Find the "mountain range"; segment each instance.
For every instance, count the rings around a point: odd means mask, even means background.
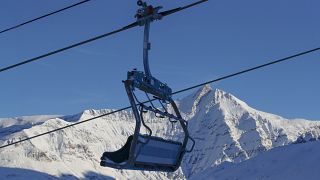
[[[9,147],[0,149],[0,177],[8,179],[24,179],[32,177],[32,179],[54,179],[58,178],[71,179],[77,179],[82,178],[93,179],[204,179],[211,176],[215,179],[246,179],[241,169],[249,174],[248,170],[251,165],[259,172],[263,171],[256,165],[263,162],[266,168],[272,164],[270,156],[279,157],[289,151],[288,158],[301,151],[308,150],[308,147],[320,148],[319,142],[310,142],[320,139],[320,122],[301,119],[288,119],[272,114],[256,110],[234,96],[219,89],[212,89],[208,84],[186,97],[176,101],[184,119],[188,121],[190,134],[196,141],[196,145],[193,151],[185,155],[180,169],[173,173],[137,171],[116,170],[99,166],[100,157],[103,152],[117,150],[124,144],[128,136],[132,134],[134,129],[134,118],[131,111],[123,111],[59,131]],[[4,145],[26,137],[32,136],[113,111],[111,108],[101,110],[87,110],[78,114],[65,116],[58,115],[5,118],[0,118],[0,144]],[[146,113],[145,118],[147,123],[156,135],[164,138],[179,139],[183,137],[180,127],[164,119],[160,119],[151,113]],[[274,176],[256,173],[258,178],[267,179]],[[172,111],[169,105],[167,110]]]

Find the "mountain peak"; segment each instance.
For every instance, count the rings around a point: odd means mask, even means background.
[[[241,109],[245,109],[247,110],[252,109],[244,102],[237,98],[231,94],[219,89],[215,88],[214,89],[209,85],[207,84],[196,91],[190,95],[186,97],[180,101],[180,107],[181,111],[185,113],[190,115],[194,114],[197,109],[207,109],[203,107],[210,107],[217,104],[225,111],[232,111],[235,109],[233,108]]]
[[[215,89],[214,92],[214,97],[215,103],[226,104],[232,105],[232,104],[237,106],[241,106],[246,109],[250,108],[245,102],[239,99],[233,95],[224,91],[219,89]]]
[[[208,84],[207,84],[203,86],[196,91],[189,96],[191,96],[195,98],[195,99],[199,99],[200,98],[208,93],[213,91],[213,88]]]
[[[213,90],[213,89],[210,84],[208,84],[204,85],[201,89],[200,87],[201,91],[207,92]]]
[[[180,104],[180,107],[181,111],[187,114],[192,114],[196,111],[197,107],[202,99],[206,96],[213,93],[210,93],[213,91],[212,87],[208,84],[200,88],[199,89],[188,96],[182,99],[179,104]]]

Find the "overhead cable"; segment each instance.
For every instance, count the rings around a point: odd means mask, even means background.
[[[33,19],[26,21],[11,27],[5,29],[0,31],[0,34],[19,28],[23,26],[39,20],[42,19],[46,18],[47,17],[61,12],[72,8],[88,2],[92,0],[84,0],[82,1],[81,1],[77,3],[73,4],[63,8],[49,13]]]

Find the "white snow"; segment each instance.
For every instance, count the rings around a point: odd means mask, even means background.
[[[302,142],[319,139],[320,133],[320,122],[303,120],[290,120],[271,114],[255,110],[242,101],[232,95],[221,90],[213,89],[209,86],[205,86],[177,103],[182,112],[183,117],[189,122],[189,129],[191,136],[197,141],[193,152],[185,155],[181,168],[174,173],[130,171],[121,171],[108,168],[100,167],[99,162],[100,157],[104,151],[111,151],[119,149],[125,142],[127,137],[133,133],[134,127],[134,120],[131,111],[123,111],[85,123],[13,146],[5,148],[0,150],[0,166],[7,169],[0,172],[14,172],[17,170],[16,176],[0,173],[0,178],[23,177],[22,173],[33,174],[39,172],[35,176],[61,177],[65,179],[80,178],[91,178],[142,179],[184,179],[189,178],[196,174],[200,174],[210,168],[220,167],[220,164],[226,162],[239,163],[255,157],[264,152],[277,147],[292,144],[297,141]],[[31,136],[104,114],[113,110],[87,110],[79,114],[68,116],[41,116],[0,119],[0,144],[5,144],[22,138]],[[167,120],[157,118],[151,113],[147,113],[145,119],[155,134],[162,137],[178,139],[182,137],[181,129],[178,125],[172,126]]]
[[[238,164],[233,164],[229,162],[226,162],[217,167],[209,169],[199,174],[192,177],[192,180],[208,179],[221,180],[300,180],[304,179],[309,180],[318,180],[320,176],[319,166],[320,156],[320,140],[315,142],[310,142],[303,144],[299,144],[280,147],[265,152],[256,157]]]

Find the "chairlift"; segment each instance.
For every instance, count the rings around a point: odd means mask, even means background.
[[[195,145],[195,141],[190,136],[188,130],[188,123],[182,117],[176,104],[172,98],[172,89],[166,84],[152,76],[149,67],[149,61],[148,56],[151,46],[149,39],[150,24],[156,20],[161,20],[163,17],[184,9],[191,7],[206,1],[204,0],[182,7],[176,8],[168,11],[160,12],[161,6],[155,7],[149,5],[145,2],[139,0],[136,5],[140,6],[135,16],[137,20],[134,25],[144,26],[143,62],[144,66],[144,72],[135,70],[127,72],[127,80],[123,81],[132,109],[136,121],[134,134],[128,137],[126,142],[122,148],[114,152],[104,152],[101,158],[100,166],[118,169],[136,170],[157,171],[171,172],[175,171],[179,168],[184,155],[184,154],[192,151]],[[160,118],[166,118],[172,123],[179,123],[184,133],[184,137],[181,141],[177,141],[166,139],[153,135],[150,127],[148,127],[143,118],[143,114],[148,111],[153,113]],[[145,93],[148,99],[149,106],[140,102],[134,92],[135,90],[139,90]],[[173,109],[174,113],[169,113],[164,104],[170,104]],[[147,134],[140,133],[141,125],[145,127],[149,133]],[[155,107],[153,100],[157,100],[161,105],[161,109]],[[188,142],[192,142],[190,149],[187,149]],[[151,100],[150,96],[155,98]]]

